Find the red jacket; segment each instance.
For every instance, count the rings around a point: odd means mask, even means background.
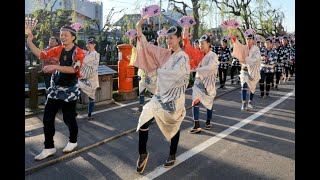
[[[47,51],[45,51],[45,50],[40,53],[40,58],[43,59],[57,59],[59,63],[60,56],[62,51],[64,47],[65,46],[60,45],[52,48]],[[81,77],[80,72],[80,68],[81,70],[83,60],[85,56],[85,52],[81,49],[82,48],[76,47],[75,51],[74,55],[75,54],[72,58],[73,61],[80,61],[80,67],[74,67],[75,70],[77,74],[78,79],[79,78]]]

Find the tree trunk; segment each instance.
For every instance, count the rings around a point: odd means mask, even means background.
[[[193,39],[198,39],[198,34],[200,22],[199,21],[199,11],[198,0],[192,0],[193,10],[194,19],[196,23],[193,27],[194,31],[193,32]]]

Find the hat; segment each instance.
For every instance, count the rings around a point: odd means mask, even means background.
[[[274,40],[274,42],[276,42],[280,43],[280,41],[279,37],[276,37]]]
[[[229,36],[225,36],[222,38],[222,42],[228,43],[228,40],[229,42],[231,38]]]
[[[263,40],[261,36],[256,36],[255,39],[256,43],[262,43],[262,39]]]
[[[248,39],[254,39],[254,34],[250,34],[245,37]]]
[[[97,44],[97,41],[95,39],[91,38],[90,38],[86,40],[86,44],[90,43],[91,44]]]
[[[196,39],[194,42],[194,43],[199,44],[199,39]]]
[[[288,41],[288,37],[287,36],[283,36],[283,38],[281,39]]]
[[[199,40],[199,42],[204,41],[206,41],[210,43],[211,41],[210,40],[210,36],[209,36],[206,34],[205,34],[202,36],[201,37]]]
[[[254,34],[256,33],[254,29],[247,29],[244,33],[245,37],[249,39],[254,39]]]
[[[272,43],[272,39],[268,38],[267,37],[265,42],[269,42]]]
[[[273,37],[267,37],[265,41],[265,42],[269,42],[272,43],[273,41]]]

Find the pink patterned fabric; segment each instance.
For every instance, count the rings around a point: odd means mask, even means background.
[[[241,44],[237,39],[235,43],[234,42],[233,53],[231,55],[238,59],[239,59],[240,62],[244,62],[245,60],[245,56],[246,58],[249,54],[249,49],[247,45],[245,45]]]
[[[133,66],[137,67],[150,73],[154,71],[159,68],[168,61],[170,56],[171,56],[171,50],[169,49],[162,48],[148,43],[144,35],[140,36],[142,37],[138,37],[136,52],[136,58],[133,64]]]

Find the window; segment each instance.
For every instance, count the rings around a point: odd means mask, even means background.
[[[62,2],[60,0],[59,5],[62,6]]]

